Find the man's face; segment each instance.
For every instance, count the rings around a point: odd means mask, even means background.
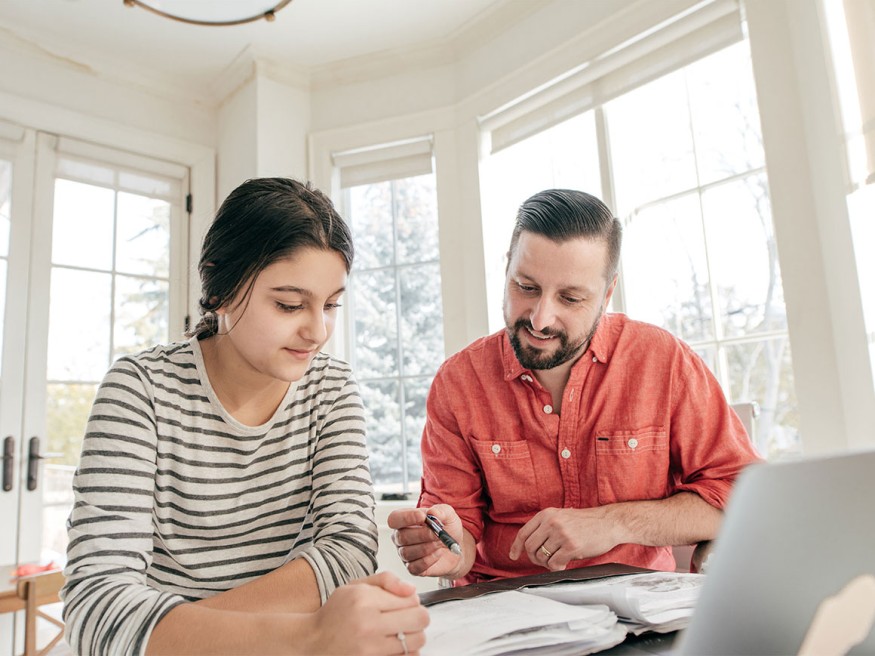
[[[616,284],[616,275],[609,283],[604,277],[609,248],[605,241],[577,238],[558,243],[540,235],[523,231],[508,264],[504,302],[504,317],[508,334],[516,355],[523,367],[533,370],[550,369],[576,360],[586,348],[610,299]]]

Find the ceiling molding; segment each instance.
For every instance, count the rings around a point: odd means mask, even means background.
[[[317,91],[353,83],[358,83],[457,63],[473,52],[483,47],[507,29],[557,0],[527,0],[523,2],[505,0],[505,2],[480,13],[474,20],[442,38],[419,44],[415,47],[394,49],[337,61],[310,69],[310,88]]]

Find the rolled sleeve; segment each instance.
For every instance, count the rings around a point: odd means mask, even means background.
[[[676,466],[674,492],[694,492],[714,507],[724,509],[735,481],[742,470],[750,464],[762,460],[738,417],[728,404],[716,379],[701,359],[685,347],[676,375],[679,380],[674,397],[671,419],[672,459]]]

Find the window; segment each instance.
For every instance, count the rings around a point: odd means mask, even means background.
[[[587,112],[504,147],[484,161],[484,207],[517,205],[532,192],[554,185],[587,190],[606,200],[625,225],[620,287],[614,298],[615,309],[664,327],[693,346],[713,370],[731,403],[756,400],[761,409],[753,438],[762,454],[772,457],[800,450],[786,312],[771,217],[754,88],[746,41],[735,40],[734,46],[725,44],[695,61],[594,103]],[[504,211],[501,227],[491,223],[484,242],[509,239],[514,213]],[[590,165],[566,166],[572,155],[583,162],[583,152],[599,165],[600,177]],[[501,185],[502,179],[538,181],[537,187]],[[487,266],[503,279],[503,270],[487,259]],[[561,171],[551,181],[544,171]]]
[[[875,378],[875,263],[870,255],[875,244],[875,149],[875,94],[868,90],[871,86],[869,44],[874,26],[866,18],[866,6],[862,3],[844,3],[840,0],[826,0],[824,6],[827,26],[842,119],[849,176],[853,191],[848,197],[848,208],[854,245],[856,265],[869,347],[871,370]]]
[[[52,559],[62,563],[67,539],[65,522],[73,502],[71,479],[78,462],[85,426],[97,388],[109,366],[118,356],[181,337],[185,307],[184,260],[187,249],[187,225],[182,207],[189,174],[186,167],[26,128],[0,125],[12,138],[0,141],[0,303],[3,326],[1,395],[3,436],[12,444],[16,476],[0,502],[0,511],[13,519],[0,541],[0,550],[8,562]],[[27,479],[29,451],[36,446],[46,459],[35,482]]]
[[[185,238],[181,228],[182,180],[84,157],[58,154],[54,180],[46,393],[46,450],[61,455],[47,466],[44,494],[44,544],[61,553],[67,540],[64,525],[72,501],[70,479],[78,461],[84,429],[100,380],[115,359],[182,336],[178,331],[171,332],[171,253],[184,253],[185,245],[170,242]]]
[[[425,420],[425,401],[433,375],[444,358],[443,327],[435,175],[430,173],[352,186],[344,191],[344,210],[353,232],[356,254],[347,297],[347,325],[350,360],[361,389],[366,414],[371,473],[378,493],[414,493],[418,491],[421,473],[420,438]]]

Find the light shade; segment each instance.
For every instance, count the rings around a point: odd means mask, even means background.
[[[263,19],[273,21],[276,13],[293,0],[127,0],[123,0],[125,5],[131,7],[137,6],[164,17],[191,24],[213,26],[226,26],[243,24]]]

